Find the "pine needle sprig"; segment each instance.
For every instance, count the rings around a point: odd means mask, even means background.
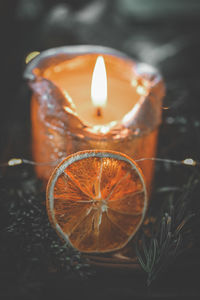
[[[188,230],[188,226],[189,222],[196,214],[189,209],[189,205],[192,192],[199,181],[192,177],[183,188],[178,198],[172,192],[161,208],[161,213],[154,224],[150,226],[149,225],[147,230],[143,230],[141,239],[138,239],[136,246],[136,252],[138,260],[142,268],[147,275],[147,287],[156,279],[158,275],[165,270],[180,253],[185,250],[190,243],[191,238],[191,230]],[[147,218],[151,219],[151,215]]]

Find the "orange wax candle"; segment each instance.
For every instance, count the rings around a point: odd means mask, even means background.
[[[162,98],[164,94],[164,87],[162,79],[155,69],[147,65],[137,63],[116,50],[97,46],[75,46],[73,47],[62,47],[45,51],[29,63],[25,72],[25,77],[28,81],[33,91],[32,104],[32,113],[33,156],[36,162],[56,162],[49,165],[37,165],[36,170],[38,176],[46,182],[58,161],[75,152],[82,150],[94,149],[115,150],[126,154],[135,159],[155,157],[158,127],[161,121],[161,114]],[[148,191],[151,185],[154,165],[152,160],[139,163],[144,173]]]

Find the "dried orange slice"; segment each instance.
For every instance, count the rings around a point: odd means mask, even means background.
[[[109,151],[92,150],[86,151],[78,152],[64,159],[53,172],[49,180],[47,188],[47,209],[50,220],[59,235],[66,241],[70,243],[73,247],[82,252],[110,252],[121,248],[126,245],[136,232],[141,224],[147,207],[147,195],[144,180],[141,171],[137,165],[132,159],[125,155],[117,152]]]

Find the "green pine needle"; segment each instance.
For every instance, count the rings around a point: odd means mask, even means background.
[[[175,194],[171,194],[166,203],[164,203],[160,217],[158,218],[153,226],[152,232],[147,236],[143,231],[141,239],[138,239],[138,243],[136,245],[136,254],[139,262],[142,268],[147,275],[147,287],[156,279],[158,275],[166,269],[177,255],[182,252],[183,248],[184,240],[187,239],[187,235],[185,234],[187,225],[190,220],[196,215],[190,211],[189,212],[188,205],[190,201],[191,194],[198,181],[191,177],[188,182],[183,188],[181,194],[178,199],[175,196]]]

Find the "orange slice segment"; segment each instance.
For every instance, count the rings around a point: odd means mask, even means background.
[[[47,188],[47,209],[50,220],[59,235],[66,241],[79,251],[91,253],[98,252],[103,253],[117,250],[125,246],[134,235],[142,223],[145,213],[147,205],[147,196],[145,184],[141,170],[133,160],[124,154],[112,151],[89,150],[75,153],[63,160],[53,172],[49,180]]]

